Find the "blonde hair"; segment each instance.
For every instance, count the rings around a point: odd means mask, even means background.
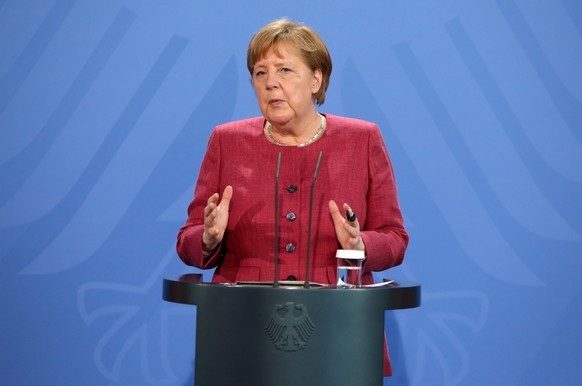
[[[272,22],[268,24],[255,33],[249,44],[247,51],[247,66],[252,78],[255,63],[264,57],[265,53],[272,47],[277,54],[277,45],[281,43],[289,43],[298,48],[306,64],[310,67],[312,71],[319,70],[322,72],[322,82],[318,91],[315,95],[315,100],[318,105],[322,105],[325,100],[325,94],[327,90],[332,70],[332,61],[326,45],[317,33],[303,24],[294,22],[288,19],[284,18]]]

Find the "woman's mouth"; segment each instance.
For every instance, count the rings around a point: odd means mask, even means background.
[[[283,103],[285,101],[281,99],[271,99],[269,102],[270,105],[277,106]]]

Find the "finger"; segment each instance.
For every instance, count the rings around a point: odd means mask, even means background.
[[[214,193],[213,195],[208,198],[207,203],[208,205],[216,203],[219,197],[218,193]]]
[[[219,205],[221,208],[225,208],[226,211],[228,211],[231,199],[233,194],[233,190],[232,186],[228,185],[225,189],[220,203]]]
[[[330,213],[335,224],[336,223],[341,223],[345,222],[344,218],[340,212],[338,207],[334,200],[330,200],[328,204]]]
[[[343,209],[345,210],[347,219],[346,223],[344,227],[348,233],[352,238],[358,239],[360,230],[359,227],[359,223],[354,210],[346,203],[343,203]]]
[[[353,224],[357,223],[356,213],[353,210],[347,203],[343,203],[343,208],[345,212],[347,221]]]
[[[213,227],[214,227],[216,218],[216,211],[212,211],[205,217],[204,222],[204,223],[206,230],[210,232]]]
[[[215,210],[216,206],[214,203],[209,203],[204,209],[204,215],[205,219]]]
[[[339,210],[337,206],[337,205],[334,200],[330,200],[328,203],[329,209],[331,214],[334,215],[336,211],[337,213]]]
[[[344,225],[344,229],[346,230],[350,237],[354,238],[358,238],[359,236],[359,228],[356,226],[350,224],[352,223],[346,222]]]

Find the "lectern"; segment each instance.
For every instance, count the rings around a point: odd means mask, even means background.
[[[420,285],[408,282],[395,282],[381,287],[343,288],[328,286],[306,288],[293,286],[279,286],[222,284],[202,283],[200,274],[182,275],[178,280],[164,279],[163,300],[197,306],[196,337],[195,386],[202,386],[377,386],[383,384],[384,311],[417,307],[420,305]]]

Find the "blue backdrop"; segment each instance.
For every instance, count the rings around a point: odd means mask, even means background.
[[[195,308],[161,301],[161,279],[196,270],[181,264],[174,251],[175,235],[183,222],[210,131],[217,123],[259,115],[246,67],[246,45],[256,29],[284,15],[314,27],[328,44],[335,66],[323,111],[371,120],[380,124],[395,167],[402,209],[412,240],[403,265],[376,276],[414,280],[423,284],[422,308],[387,313],[387,327],[395,374],[384,385],[575,385],[582,375],[582,283],[582,2],[575,0],[482,0],[296,1],[284,4],[272,1],[0,0],[0,374],[5,385],[189,385],[193,380]]]

